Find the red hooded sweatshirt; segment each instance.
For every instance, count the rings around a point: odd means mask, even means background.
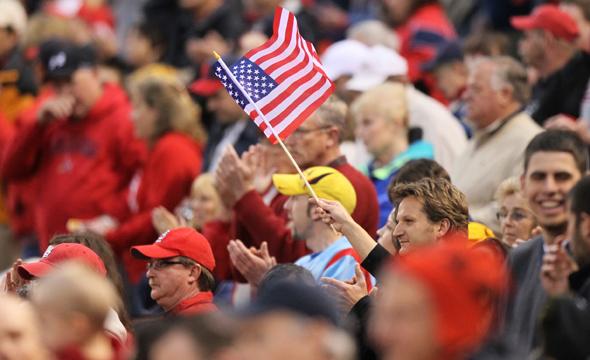
[[[46,125],[35,123],[24,125],[18,132],[7,147],[2,164],[2,176],[9,180],[35,178],[35,200],[32,206],[35,229],[39,237],[41,252],[46,248],[50,239],[53,235],[66,232],[66,221],[71,218],[89,219],[104,214],[111,214],[120,219],[127,213],[123,192],[136,169],[140,167],[145,153],[145,145],[135,138],[133,132],[133,125],[130,119],[130,107],[127,99],[118,87],[106,84],[103,94],[83,119],[58,119]]]

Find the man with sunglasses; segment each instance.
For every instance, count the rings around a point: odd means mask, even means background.
[[[215,266],[215,260],[208,240],[202,235],[192,228],[178,228],[167,231],[163,234],[151,245],[136,246],[131,249],[131,254],[135,257],[147,261],[147,276],[151,290],[150,295],[167,313],[178,315],[194,315],[217,310],[213,302],[213,296],[212,292],[215,283],[212,273]]]

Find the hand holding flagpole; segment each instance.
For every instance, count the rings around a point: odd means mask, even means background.
[[[290,160],[303,180],[306,186],[313,198],[317,201],[319,200],[317,195],[305,177],[302,171],[299,166],[296,162],[271,124],[267,119],[256,103],[250,96],[240,83],[235,77],[231,71],[217,52],[213,51],[214,55],[218,61],[232,81],[238,88],[241,93],[245,96],[249,103],[253,106],[257,113],[263,120],[267,127],[269,128],[273,135],[277,140],[279,144]]]

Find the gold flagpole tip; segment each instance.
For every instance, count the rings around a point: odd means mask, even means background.
[[[213,53],[216,59],[218,60],[222,57],[215,51],[213,51]]]

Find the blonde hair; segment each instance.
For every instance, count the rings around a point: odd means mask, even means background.
[[[193,182],[191,188],[191,195],[193,195],[197,192],[201,192],[214,195],[219,198],[215,184],[214,175],[210,173],[203,173],[196,178]]]
[[[355,122],[367,113],[377,116],[383,117],[387,121],[399,121],[406,129],[408,125],[408,111],[406,93],[404,85],[399,83],[387,82],[371,89],[365,92],[354,101],[351,106],[351,114]]]
[[[34,15],[30,18],[25,32],[23,36],[22,43],[23,47],[26,48],[39,45],[45,41],[52,39],[61,39],[71,41],[75,40],[72,34],[73,25],[71,20],[56,16],[42,13]]]
[[[519,179],[516,177],[511,177],[501,182],[496,191],[495,196],[495,200],[500,203],[509,196],[513,195],[517,195],[521,194],[521,185]]]
[[[119,299],[115,288],[106,278],[102,277],[95,272],[76,262],[67,262],[58,268],[39,280],[36,286],[32,290],[33,303],[47,305],[56,311],[64,315],[71,313],[80,313],[87,317],[93,326],[97,329],[102,329],[105,320],[110,310],[119,306]]]
[[[133,95],[138,96],[151,108],[157,109],[158,115],[156,120],[155,131],[152,135],[152,141],[160,137],[165,133],[172,130],[187,134],[202,144],[206,141],[205,132],[201,123],[201,109],[197,104],[193,102],[185,87],[176,79],[167,75],[163,76],[153,75],[149,75],[144,78],[136,80],[132,87]]]

